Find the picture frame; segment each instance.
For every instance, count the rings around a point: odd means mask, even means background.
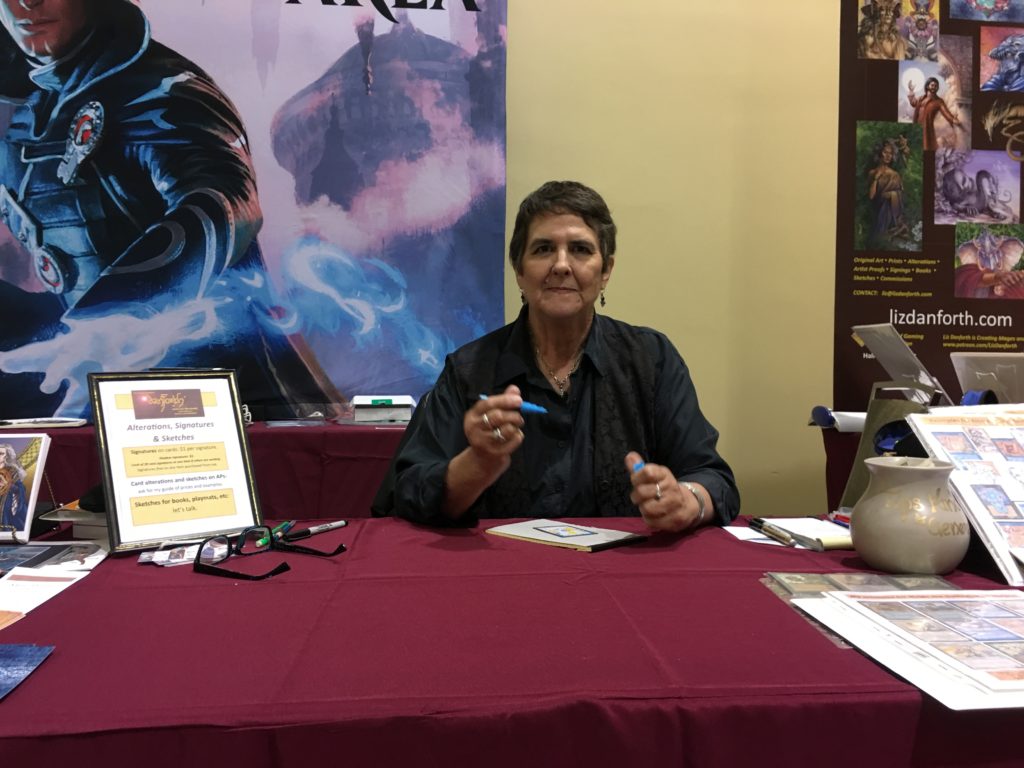
[[[88,378],[101,466],[111,552],[154,548],[166,542],[199,540],[218,535],[236,533],[247,527],[263,524],[234,370],[219,369],[178,369],[125,373],[90,373]]]
[[[44,477],[44,469],[51,439],[46,433],[16,433],[0,432],[0,544],[23,544],[29,541],[34,514]]]

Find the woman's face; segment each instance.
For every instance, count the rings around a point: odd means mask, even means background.
[[[572,214],[551,213],[538,215],[530,224],[517,282],[530,307],[531,317],[534,313],[543,319],[564,319],[591,311],[601,291],[608,282],[615,259],[610,259],[605,272],[597,234],[579,216]]]
[[[91,20],[92,0],[0,0],[0,22],[21,50],[28,55],[45,63],[61,57],[80,39]]]

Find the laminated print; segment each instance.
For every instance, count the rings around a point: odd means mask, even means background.
[[[1002,27],[982,26],[979,32],[979,83],[981,91],[1024,92],[1024,27]]]
[[[989,225],[970,223],[958,223],[955,230],[954,295],[959,298],[996,299],[1024,299],[1024,228],[1020,225]]]
[[[905,55],[907,59],[937,61],[939,56],[939,0],[902,0],[902,13],[899,23],[900,32],[905,41],[906,47]]]
[[[857,123],[856,166],[856,197],[854,239],[854,250],[905,251],[920,251],[922,238],[922,167],[921,130],[919,125],[883,122],[861,121]]]
[[[970,49],[969,44],[951,42],[948,55],[944,37],[943,55],[936,62],[908,61],[899,64],[898,120],[902,122],[921,125],[923,137],[923,150],[934,151],[944,147],[966,149],[970,147],[971,104]],[[964,37],[957,37],[956,41],[966,41]]]
[[[981,21],[986,22],[1017,22],[1024,21],[1024,2],[1020,0],[950,0],[950,18]]]
[[[955,224],[959,222],[1000,223],[1014,224],[1020,222],[1020,164],[1012,160],[1002,151],[963,150],[944,148],[937,151],[935,157],[935,224]]]
[[[907,58],[908,48],[907,42],[901,31],[900,24],[903,0],[863,0],[859,9],[858,40],[858,58],[900,60]]]
[[[447,352],[503,322],[505,1],[417,4],[395,12],[386,4],[96,0],[43,26],[28,23],[38,3],[4,3],[0,120],[0,325],[0,397],[6,417],[89,416],[87,373],[187,367],[235,369],[243,402],[256,419],[327,414],[359,392],[403,392],[418,398],[434,382]]]

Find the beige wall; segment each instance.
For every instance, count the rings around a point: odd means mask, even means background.
[[[839,1],[803,0],[780,4],[753,0],[509,0],[508,94],[508,232],[520,198],[549,178],[575,178],[596,187],[608,201],[621,231],[616,266],[608,288],[606,314],[667,332],[691,367],[705,413],[722,433],[720,449],[737,474],[746,514],[819,514],[825,512],[824,457],[819,433],[805,425],[813,404],[830,404],[833,312]],[[510,318],[518,311],[519,299],[510,271],[506,268],[506,307]]]

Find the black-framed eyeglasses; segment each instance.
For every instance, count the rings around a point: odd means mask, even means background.
[[[233,541],[230,535],[220,535],[209,538],[201,543],[194,561],[194,572],[245,580],[263,580],[290,570],[288,562],[282,562],[268,572],[261,574],[249,574],[238,572],[216,566],[234,555],[250,555],[273,550],[325,557],[333,557],[346,551],[345,544],[340,544],[332,551],[326,552],[303,546],[285,542],[277,538],[268,526],[253,526],[242,530]]]

